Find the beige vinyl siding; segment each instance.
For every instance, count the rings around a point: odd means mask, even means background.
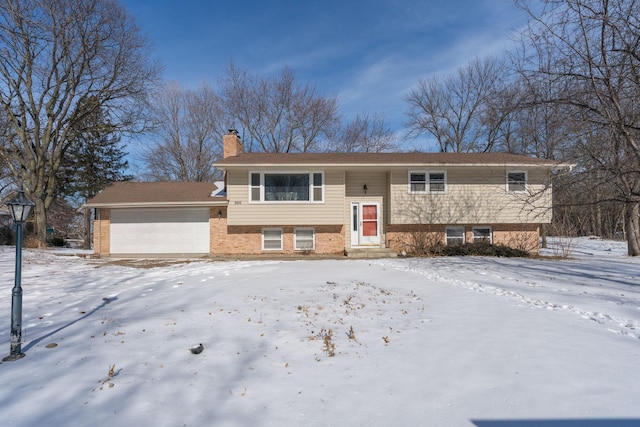
[[[317,169],[303,170],[299,168],[294,169],[282,168],[262,168],[258,170],[243,169],[232,169],[227,171],[228,224],[231,226],[242,225],[331,225],[344,224],[344,171],[336,169],[319,170]],[[249,202],[249,172],[324,172],[324,202]]]
[[[346,171],[346,197],[351,199],[356,198],[364,198],[385,196],[387,191],[387,175],[385,171],[383,171],[372,169],[373,170],[361,171]],[[364,192],[364,185],[367,185],[367,193]]]
[[[461,168],[450,167],[445,168],[447,175],[447,194],[408,194],[408,170],[395,170],[391,172],[391,196],[390,223],[397,224],[479,224],[502,223],[546,223],[551,221],[551,188],[545,188],[545,184],[548,180],[548,171],[544,169],[517,169],[527,171],[527,193],[510,193],[506,191],[506,175],[510,168],[486,167],[467,167]]]

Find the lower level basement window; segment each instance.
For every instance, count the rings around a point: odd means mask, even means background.
[[[315,234],[313,228],[296,228],[295,231],[295,250],[304,251],[309,251],[314,250],[315,242]]]
[[[263,250],[282,250],[283,248],[282,229],[263,229],[262,236]]]
[[[446,245],[461,245],[465,243],[465,232],[464,227],[446,227]]]

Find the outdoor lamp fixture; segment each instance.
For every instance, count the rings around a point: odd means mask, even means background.
[[[367,191],[368,189],[366,184],[364,184],[363,189],[365,196],[367,193]]]
[[[221,219],[222,217],[222,212],[220,209],[217,214],[218,219]]]
[[[20,359],[26,355],[21,350],[21,342],[22,304],[21,271],[22,258],[23,226],[34,204],[24,194],[23,189],[20,189],[14,198],[6,202],[12,218],[16,225],[16,248],[15,271],[15,282],[12,294],[11,329],[10,342],[10,355],[6,357],[1,361],[12,361]]]

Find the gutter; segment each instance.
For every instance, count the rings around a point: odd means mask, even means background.
[[[331,164],[323,163],[288,163],[281,162],[277,163],[233,163],[213,164],[214,167],[222,170],[236,168],[250,168],[273,167],[281,168],[286,167],[313,168],[382,168],[386,169],[393,168],[444,167],[494,167],[533,168],[543,168],[560,169],[571,168],[576,165],[561,163],[447,163],[443,162],[425,163],[346,163],[335,163]]]
[[[125,202],[111,203],[105,202],[91,203],[87,203],[81,206],[89,208],[119,208],[158,207],[204,207],[227,206],[229,201],[225,200],[200,202],[178,202],[180,201],[172,202]]]

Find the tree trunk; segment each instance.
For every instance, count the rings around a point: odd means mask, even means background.
[[[39,198],[35,197],[34,203],[35,203],[34,209],[35,223],[35,231],[38,241],[38,246],[42,248],[46,247],[47,243],[47,229],[46,212],[45,203]]]
[[[628,248],[628,256],[640,256],[640,203],[636,202],[632,202],[627,204],[625,211],[625,217],[626,233]]]
[[[595,235],[598,236],[604,237],[606,234],[603,218],[602,211],[602,207],[601,203],[598,203],[595,207],[595,222],[597,227],[594,231],[595,231]]]
[[[83,241],[83,249],[91,249],[91,209],[84,207],[84,220]]]
[[[47,246],[47,212],[54,198],[50,193],[45,193],[44,188],[55,188],[56,184],[55,176],[53,175],[48,178],[45,178],[41,175],[32,174],[26,182],[35,182],[35,188],[29,192],[33,202],[34,202],[35,232],[38,240],[38,245],[41,249]]]

